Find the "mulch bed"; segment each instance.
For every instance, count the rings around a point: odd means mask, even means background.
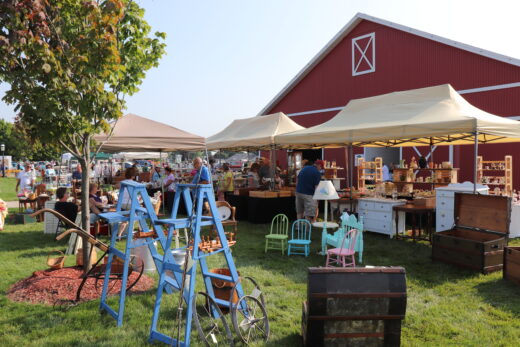
[[[40,304],[53,305],[62,301],[72,301],[76,299],[77,290],[83,279],[82,278],[83,271],[81,267],[67,267],[57,270],[48,269],[48,270],[35,271],[31,277],[21,280],[10,287],[7,297],[11,300],[17,302],[26,302],[36,304]],[[86,301],[100,298],[101,292],[102,280],[98,280],[97,287],[95,278],[89,278],[82,289],[81,294],[81,301]],[[150,277],[143,274],[137,283],[126,294],[136,294],[146,292],[155,286],[155,280]],[[119,293],[121,286],[121,281],[117,281],[109,282],[109,294],[114,294]],[[139,275],[135,270],[128,278],[129,283],[133,283]]]

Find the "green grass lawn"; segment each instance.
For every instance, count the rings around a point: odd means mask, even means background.
[[[483,275],[439,263],[432,263],[430,259],[431,248],[428,244],[391,240],[380,235],[366,233],[365,239],[364,265],[400,265],[405,267],[407,272],[408,298],[407,313],[402,332],[402,345],[410,346],[518,346],[520,339],[520,288],[503,280],[501,272]],[[6,297],[7,290],[15,282],[29,276],[36,270],[45,269],[47,252],[57,248],[65,249],[65,241],[54,242],[51,235],[44,235],[42,223],[7,227],[0,234],[0,308],[0,346],[147,346],[155,291],[127,297],[123,328],[117,328],[113,319],[106,315],[100,315],[98,309],[99,300],[85,303],[67,310],[63,308],[10,302]],[[265,254],[263,250],[264,235],[267,231],[267,225],[253,225],[243,222],[240,226],[239,242],[232,250],[239,272],[257,279],[267,298],[271,329],[271,337],[268,346],[297,346],[301,344],[301,306],[306,297],[307,266],[324,266],[324,258],[315,254],[318,249],[320,232],[313,234],[313,255],[307,258],[300,256],[286,257],[274,251]],[[160,330],[171,335],[174,330],[173,308],[177,302],[177,295],[165,295],[163,302]],[[217,267],[222,264],[222,258],[210,259],[209,267]],[[68,257],[67,264],[72,265],[75,257]],[[196,339],[194,345],[199,345]]]
[[[4,200],[5,201],[13,201],[18,200],[17,196],[17,192],[15,191],[16,185],[16,178],[0,177],[0,199]]]

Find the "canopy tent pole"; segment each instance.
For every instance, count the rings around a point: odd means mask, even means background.
[[[162,179],[161,181],[161,195],[163,203],[162,202],[162,206],[163,216],[165,213],[165,207],[166,197],[164,193],[164,183]],[[162,150],[163,149],[159,150],[160,157],[159,160],[160,165],[161,169],[163,167],[162,156]]]
[[[270,186],[270,190],[274,190],[275,186],[276,165],[276,156],[275,147],[273,144],[271,147],[271,168],[270,166],[271,172],[271,181],[269,185]]]
[[[210,184],[213,184],[213,179],[212,175],[211,168],[209,161],[209,157],[207,149],[207,147],[205,147],[205,154],[206,158],[207,166],[209,172],[209,176],[210,180],[209,179]]]
[[[433,141],[431,137],[430,138],[430,158],[429,162],[434,163],[433,152]]]
[[[349,199],[350,207],[349,211],[352,215],[353,211],[353,168],[354,164],[353,151],[353,147],[351,143],[348,147],[348,161],[346,161],[346,165],[348,165],[348,177],[349,195]]]
[[[474,135],[474,169],[473,176],[474,181],[473,194],[476,194],[477,176],[477,171],[478,169],[477,165],[478,147],[478,131],[476,131]]]

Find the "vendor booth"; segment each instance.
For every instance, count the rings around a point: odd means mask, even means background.
[[[169,125],[155,121],[130,113],[118,119],[110,134],[101,134],[94,136],[94,140],[102,144],[100,151],[112,153],[123,152],[155,152],[154,156],[162,158],[163,152],[182,151],[196,151],[205,149],[205,138],[192,134]],[[134,154],[134,158],[140,156]]]
[[[118,120],[110,134],[101,134],[94,136],[94,140],[102,144],[101,151],[114,153],[115,152],[131,151],[136,152],[156,152],[187,151],[203,150],[205,147],[205,138],[198,136],[184,131],[166,124],[155,121],[139,116],[132,114],[127,114]]]
[[[383,147],[432,146],[458,144],[471,144],[475,148],[473,193],[477,188],[479,174],[486,170],[510,170],[505,161],[500,167],[492,167],[490,162],[479,168],[477,160],[479,143],[520,142],[520,122],[490,114],[471,105],[448,84],[431,87],[392,93],[351,101],[334,117],[325,123],[299,131],[276,136],[275,140],[278,145],[287,148],[353,147]],[[402,197],[407,193],[409,199],[419,196],[434,197],[435,188],[456,183],[456,168],[452,168],[449,162],[435,163],[431,157],[424,167],[415,163],[402,163],[394,169],[393,182],[376,182],[376,189],[369,191],[350,192],[350,196],[359,197],[358,211],[367,216],[366,230],[381,232],[390,236],[403,232],[394,224],[396,209],[388,207],[380,217],[373,210],[378,207],[382,209],[390,199],[384,198],[392,192],[400,193],[393,198]],[[349,169],[349,187],[353,186],[353,159],[351,154]],[[509,183],[504,177],[503,181],[492,178],[496,184]],[[507,189],[497,191],[498,195],[507,195]],[[377,199],[381,201],[364,200],[363,195],[370,195],[369,199]],[[403,193],[402,188],[405,184],[409,185],[408,191]],[[429,205],[427,201],[421,201],[416,204]],[[429,172],[425,177],[420,175],[422,171]],[[435,202],[430,209],[435,210]],[[423,213],[425,208],[417,208]],[[369,169],[378,169],[375,165]],[[399,205],[405,205],[404,199]]]
[[[237,151],[244,150],[271,150],[271,177],[275,177],[274,172],[276,161],[273,150],[277,145],[275,136],[304,129],[281,112],[270,115],[234,120],[230,125],[220,132],[206,139],[207,150],[233,150]],[[253,223],[269,223],[277,213],[284,213],[291,217],[295,217],[294,204],[294,191],[290,186],[279,191],[257,191],[257,187],[249,187],[241,190],[236,190],[234,194],[228,196],[228,202],[237,208],[237,219],[246,219]]]

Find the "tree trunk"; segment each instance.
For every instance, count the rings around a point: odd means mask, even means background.
[[[90,229],[90,220],[89,197],[89,192],[90,186],[89,182],[91,169],[90,168],[90,150],[87,145],[86,154],[86,158],[78,158],[78,161],[82,168],[81,200],[82,228],[89,233]],[[82,238],[83,242],[83,268],[85,274],[90,270],[90,258],[91,252],[90,250],[91,246],[85,237]]]

